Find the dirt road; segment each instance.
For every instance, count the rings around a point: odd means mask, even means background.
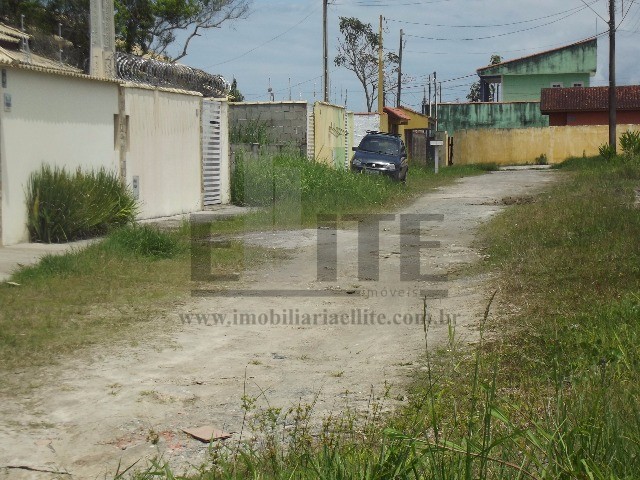
[[[400,257],[413,249],[400,234],[400,219],[412,214],[444,215],[440,221],[431,220],[420,223],[421,236],[411,241],[440,241],[439,248],[422,248],[420,257],[409,257],[405,269],[419,263],[423,274],[448,273],[480,257],[471,246],[476,227],[503,208],[502,198],[529,195],[554,179],[553,171],[504,171],[468,178],[424,196],[390,220],[379,223],[379,282],[371,270],[363,280],[358,279],[358,230],[319,230],[327,246],[337,237],[337,282],[318,281],[316,268],[317,230],[249,235],[245,241],[292,250],[289,259],[269,267],[246,272],[241,287],[253,292],[234,297],[214,296],[194,298],[171,314],[163,339],[124,349],[98,348],[61,366],[38,370],[37,387],[18,397],[2,388],[0,399],[0,478],[52,478],[52,474],[5,467],[16,466],[71,473],[73,478],[100,478],[113,475],[119,462],[124,466],[159,454],[179,469],[204,460],[207,447],[183,434],[182,429],[210,424],[238,436],[243,417],[241,396],[245,393],[263,405],[286,407],[315,401],[314,418],[349,407],[365,409],[372,391],[381,396],[387,384],[392,386],[388,408],[401,401],[402,387],[424,348],[421,290],[449,290],[446,298],[429,300],[431,346],[448,341],[447,315],[455,315],[458,338],[472,338],[491,286],[489,278],[456,276],[445,282],[401,281]],[[375,232],[369,231],[362,263],[375,257]],[[321,274],[330,274],[332,262],[325,252]],[[208,325],[198,324],[195,314],[206,315]],[[31,371],[18,380],[30,383]],[[256,325],[238,325],[254,320]],[[191,314],[191,324],[183,322]]]

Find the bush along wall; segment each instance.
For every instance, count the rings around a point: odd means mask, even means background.
[[[28,231],[32,242],[59,243],[103,235],[111,228],[132,222],[136,215],[138,206],[132,192],[121,182],[116,174],[105,170],[86,172],[79,169],[73,173],[58,167],[53,168],[48,165],[43,165],[40,170],[32,173],[27,184],[26,197],[28,212]]]

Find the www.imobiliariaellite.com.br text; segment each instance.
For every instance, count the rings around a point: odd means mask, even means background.
[[[448,313],[441,309],[431,312],[427,312],[426,316],[422,313],[383,313],[372,310],[366,309],[353,309],[343,312],[331,312],[326,309],[315,312],[302,311],[298,309],[286,309],[280,310],[272,309],[262,312],[242,312],[235,309],[227,313],[189,313],[179,314],[179,320],[183,325],[204,326],[329,326],[333,325],[356,326],[375,326],[430,325],[454,325],[460,320],[460,315]]]

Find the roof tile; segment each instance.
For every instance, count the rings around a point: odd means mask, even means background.
[[[540,111],[544,114],[556,112],[583,111],[604,111],[608,110],[609,102],[608,98],[609,92],[609,87],[573,87],[571,88],[547,88],[542,90]],[[634,85],[632,86],[620,86],[616,88],[617,102],[617,110],[640,110],[640,85]]]

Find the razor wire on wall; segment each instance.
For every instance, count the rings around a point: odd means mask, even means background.
[[[222,76],[210,74],[202,70],[178,64],[170,63],[129,54],[116,52],[116,69],[118,78],[131,82],[149,84],[155,86],[200,92],[204,97],[226,97],[230,90],[230,85]]]

